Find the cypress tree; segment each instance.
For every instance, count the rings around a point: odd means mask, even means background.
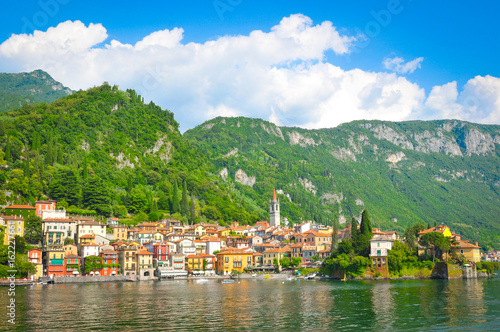
[[[0,121],[0,136],[5,136],[5,129],[3,121]]]
[[[354,217],[352,217],[351,224],[351,241],[353,245],[355,248],[359,241],[359,231],[357,227],[359,225]]]
[[[50,134],[49,139],[47,143],[47,148],[46,161],[46,165],[52,165],[53,163],[53,154],[52,147],[53,143],[52,134]]]
[[[174,213],[176,213],[180,211],[180,201],[179,199],[177,182],[178,181],[174,180],[174,185],[172,199],[172,209]]]
[[[338,248],[338,223],[337,219],[334,219],[333,231],[332,235],[331,248],[331,255],[333,255],[337,252]]]
[[[187,194],[187,185],[185,179],[183,182],[182,196],[181,205],[181,215],[187,217],[189,216],[189,210]]]
[[[83,178],[85,181],[88,177],[88,170],[87,161],[87,157],[88,156],[84,155],[83,172]]]
[[[191,194],[190,214],[190,221],[191,225],[194,224],[195,216],[195,200],[193,194]]]

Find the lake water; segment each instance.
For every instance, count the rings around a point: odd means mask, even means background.
[[[295,331],[306,330],[315,331],[328,330],[396,330],[441,331],[500,330],[500,278],[496,277],[491,279],[464,280],[372,281],[309,281],[243,280],[239,283],[223,284],[215,280],[199,284],[192,281],[164,281],[124,283],[46,285],[16,288],[16,326],[7,323],[6,309],[9,299],[6,286],[0,288],[1,321],[0,330],[37,331],[85,330],[166,331],[192,330],[231,331],[239,330],[248,331],[276,330]]]

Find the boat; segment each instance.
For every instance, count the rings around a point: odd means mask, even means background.
[[[271,275],[267,275],[263,278],[265,279],[269,279],[274,277]]]
[[[295,280],[296,278],[292,276],[288,277],[287,276],[286,280],[291,281],[291,280]]]
[[[310,280],[316,277],[316,273],[311,273],[309,274],[304,277],[304,279],[309,280]]]
[[[208,282],[208,279],[203,278],[201,279],[197,279],[196,282],[199,283],[204,283]]]
[[[258,275],[254,273],[253,275],[252,273],[252,277],[256,277]]]
[[[235,282],[235,281],[231,279],[228,279],[221,281],[221,283],[226,284],[231,284]]]

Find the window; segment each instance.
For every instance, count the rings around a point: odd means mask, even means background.
[[[377,242],[377,247],[380,247],[380,242]]]
[[[464,250],[462,248],[460,251],[461,254],[464,254]]]
[[[381,256],[381,250],[377,250],[377,256]]]

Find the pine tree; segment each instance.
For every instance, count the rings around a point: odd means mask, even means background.
[[[189,216],[189,210],[187,194],[187,185],[185,179],[183,182],[182,198],[181,203],[181,215],[187,217]]]

